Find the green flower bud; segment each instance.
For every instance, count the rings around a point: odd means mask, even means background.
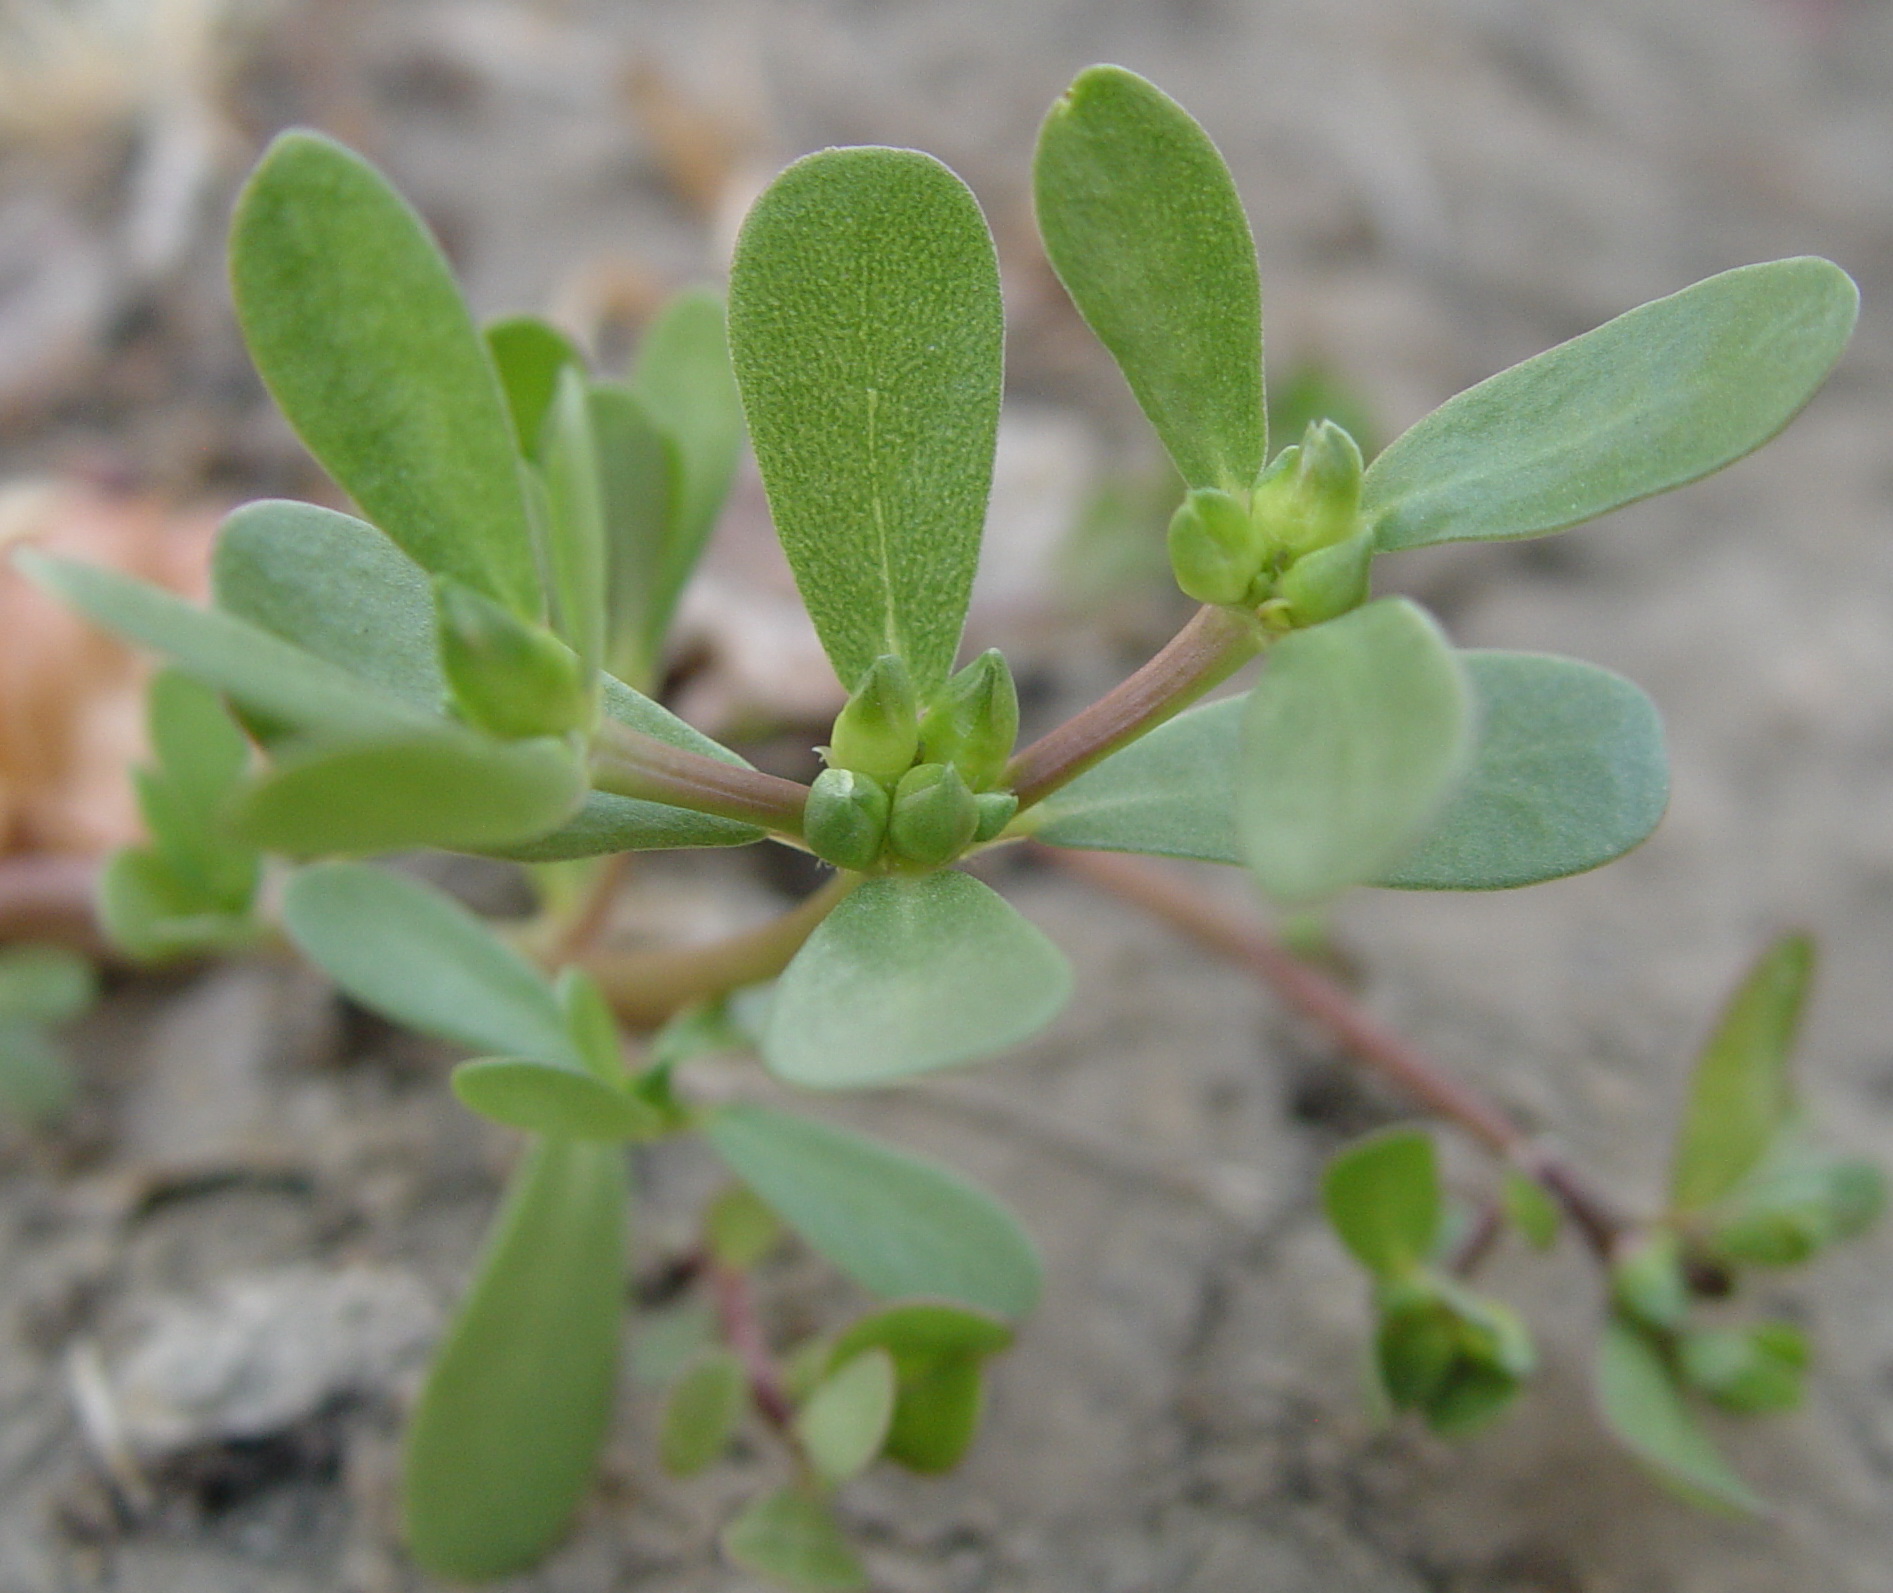
[[[456,710],[467,723],[498,738],[520,739],[563,734],[589,726],[595,708],[592,685],[577,655],[556,636],[449,577],[435,577],[434,588],[440,661]]]
[[[953,763],[974,791],[989,789],[1002,775],[1017,738],[1019,714],[1016,686],[1002,653],[991,648],[941,686],[929,705],[920,728],[920,756],[924,763]]]
[[[890,803],[886,788],[870,777],[842,767],[824,770],[813,782],[804,808],[804,839],[815,855],[840,868],[859,871],[871,867],[879,858],[888,825]]]
[[[1171,520],[1168,533],[1168,548],[1177,583],[1186,594],[1200,602],[1222,604],[1241,603],[1264,563],[1264,545],[1244,506],[1233,496],[1214,487],[1191,490]]]
[[[903,661],[892,655],[883,655],[870,666],[834,723],[828,757],[830,765],[864,774],[891,786],[913,765],[918,743],[918,708],[913,684]]]
[[[1375,1362],[1390,1400],[1396,1407],[1417,1409],[1434,1430],[1447,1434],[1465,1431],[1489,1419],[1513,1399],[1536,1363],[1528,1332],[1516,1314],[1503,1304],[1475,1295],[1448,1278],[1421,1272],[1383,1288],[1378,1299],[1380,1317],[1375,1344]]]
[[[1019,804],[1016,795],[1010,792],[990,791],[978,793],[975,797],[978,819],[973,839],[975,843],[983,843],[991,840],[1003,831],[1017,813]]]
[[[1374,550],[1372,533],[1363,532],[1346,541],[1319,548],[1296,559],[1277,582],[1276,593],[1288,606],[1288,613],[1295,627],[1310,626],[1339,616],[1365,603],[1369,589],[1369,572]]]
[[[1684,1334],[1678,1344],[1678,1365],[1684,1380],[1721,1408],[1740,1414],[1759,1414],[1794,1409],[1802,1400],[1809,1353],[1805,1336],[1791,1324],[1762,1323],[1751,1328],[1705,1329]]]
[[[1363,463],[1358,445],[1346,431],[1328,419],[1310,423],[1301,443],[1284,449],[1260,476],[1252,502],[1252,515],[1263,547],[1300,555],[1352,539],[1359,531],[1359,508]]]
[[[1876,1219],[1885,1202],[1884,1178],[1873,1164],[1832,1156],[1813,1147],[1795,1147],[1758,1171],[1728,1199],[1707,1241],[1713,1259],[1738,1264],[1785,1266],[1802,1264],[1831,1243],[1858,1235]]]
[[[911,862],[928,865],[944,864],[960,854],[974,840],[980,813],[975,799],[958,770],[950,764],[926,763],[909,770],[895,790],[889,824],[889,839],[894,851]]]
[[[1664,1332],[1680,1326],[1689,1309],[1689,1293],[1682,1264],[1681,1249],[1677,1236],[1671,1230],[1659,1230],[1639,1236],[1613,1258],[1610,1269],[1612,1296],[1617,1308],[1637,1323]]]

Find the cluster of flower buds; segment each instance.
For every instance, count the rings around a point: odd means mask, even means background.
[[[1240,496],[1214,487],[1191,490],[1171,521],[1167,544],[1180,588],[1200,602],[1251,608],[1273,629],[1294,629],[1336,617],[1365,602],[1373,546],[1359,513],[1363,460],[1354,438],[1330,420],[1310,423],[1300,444],[1287,447],[1263,471],[1245,503]]]
[[[931,867],[947,863],[972,845],[997,837],[1018,810],[1016,796],[998,788],[1019,728],[1015,683],[1001,654],[991,649],[949,679],[922,704],[901,659],[884,654],[869,668],[835,722],[826,756],[829,766],[814,782],[804,812],[804,839],[817,855],[841,868],[866,871],[885,862]]]
[[[1535,1367],[1535,1352],[1523,1322],[1505,1304],[1473,1293],[1455,1280],[1427,1267],[1382,1284],[1377,1299],[1379,1321],[1375,1342],[1375,1358],[1384,1389],[1395,1407],[1416,1409],[1436,1432],[1450,1434],[1476,1427],[1511,1402]]]
[[[511,610],[450,577],[438,576],[433,580],[440,661],[453,709],[466,724],[503,740],[562,735],[589,727],[595,708],[595,691],[577,654],[553,633],[516,615]]]

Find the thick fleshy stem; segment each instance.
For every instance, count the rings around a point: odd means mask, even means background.
[[[1598,1257],[1608,1262],[1630,1225],[1556,1149],[1524,1128],[1478,1089],[1442,1069],[1408,1040],[1369,1015],[1343,987],[1280,946],[1245,917],[1206,899],[1166,870],[1127,856],[1036,846],[1038,856],[1142,908],[1209,949],[1251,970],[1287,1004],[1321,1026],[1357,1061],[1435,1115],[1447,1119],[1544,1188],[1557,1201]]]
[[[1014,755],[1000,784],[1016,794],[1023,811],[1105,758],[1182,710],[1262,650],[1267,636],[1253,616],[1230,608],[1205,604],[1160,652],[1106,695]]]
[[[676,806],[755,825],[779,834],[800,837],[808,788],[793,781],[677,747],[608,719],[599,729],[591,754],[592,775],[599,789],[619,795]]]

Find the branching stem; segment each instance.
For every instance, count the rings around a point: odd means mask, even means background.
[[[615,794],[673,805],[754,825],[799,839],[808,789],[793,781],[677,747],[608,719],[600,728],[592,750],[592,772],[598,788]]]
[[[1004,776],[1004,784],[1016,793],[1023,811],[1114,752],[1181,711],[1261,651],[1267,637],[1254,617],[1226,608],[1205,604],[1160,652],[1113,690],[1015,755]]]
[[[1207,948],[1251,970],[1287,1004],[1322,1026],[1352,1057],[1432,1113],[1450,1121],[1536,1182],[1557,1200],[1599,1258],[1608,1261],[1629,1224],[1554,1148],[1529,1132],[1474,1086],[1442,1069],[1412,1043],[1368,1014],[1342,986],[1294,956],[1245,918],[1210,901],[1161,868],[1130,857],[1039,846],[1037,854],[1069,872],[1138,905]]]

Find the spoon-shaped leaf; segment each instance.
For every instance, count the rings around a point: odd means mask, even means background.
[[[845,1482],[867,1468],[881,1450],[895,1413],[896,1379],[894,1359],[887,1350],[874,1347],[852,1358],[818,1385],[798,1415],[795,1426],[798,1438],[818,1475],[833,1485]]]
[[[1788,1066],[1814,967],[1814,946],[1809,936],[1798,934],[1782,937],[1759,958],[1730,999],[1695,1067],[1672,1175],[1672,1201],[1677,1212],[1698,1212],[1727,1196],[1758,1167],[1795,1110]]]
[[[1260,289],[1253,238],[1232,178],[1210,137],[1182,108],[1145,80],[1118,66],[1096,66],[1082,73],[1045,119],[1035,162],[1036,209],[1047,255],[1081,314],[1115,359],[1187,484],[1247,492],[1265,458]]]
[[[405,1523],[410,1551],[428,1573],[456,1580],[488,1579],[529,1567],[557,1540],[588,1485],[611,1414],[626,1271],[626,1182],[620,1147],[549,1139],[536,1143],[516,1170],[467,1295],[433,1364],[407,1433],[403,1482]]]
[[[571,1041],[565,1016],[541,974],[479,919],[439,890],[420,881],[361,863],[321,863],[296,872],[283,899],[284,925],[291,939],[353,999],[393,1020],[479,1051],[584,1066]]]
[[[1265,891],[1280,902],[1308,902],[1379,876],[1409,847],[1443,805],[1467,765],[1474,729],[1473,700],[1461,667],[1431,618],[1405,599],[1386,599],[1279,641],[1245,711],[1237,826],[1248,862]]]
[[[731,1169],[811,1245],[862,1286],[883,1297],[930,1296],[954,1300],[1007,1317],[1024,1316],[1036,1303],[1041,1283],[1041,1266],[1033,1245],[1002,1205],[952,1172],[837,1127],[756,1105],[734,1105],[714,1113],[704,1125],[706,1136]]]
[[[744,225],[732,267],[728,332],[734,365],[775,523],[807,608],[840,679],[851,688],[879,655],[900,656],[923,694],[947,678],[959,640],[986,510],[1001,393],[1002,313],[993,243],[972,193],[944,165],[917,151],[861,148],[826,150],[793,163],[763,194]]]
[[[502,845],[551,832],[577,809],[586,791],[583,769],[569,745],[551,738],[495,743],[443,724],[422,734],[316,747],[282,756],[235,804],[230,818],[237,834],[261,847],[303,857],[340,853],[367,854],[420,846],[467,848]]]
[[[851,1593],[869,1587],[869,1579],[824,1499],[791,1486],[748,1505],[725,1529],[720,1540],[724,1551],[735,1563],[800,1593]]]
[[[1322,1202],[1328,1219],[1353,1256],[1379,1278],[1395,1278],[1424,1262],[1434,1250],[1443,1215],[1434,1141],[1421,1130],[1389,1130],[1348,1147],[1331,1160],[1322,1179]]]
[[[661,1132],[665,1121],[646,1104],[590,1075],[567,1067],[514,1058],[486,1058],[459,1065],[450,1077],[453,1091],[463,1104],[491,1120],[519,1129],[583,1140],[620,1140],[642,1138]]]
[[[1028,1037],[1058,1013],[1070,990],[1069,968],[1055,946],[992,890],[964,873],[949,870],[914,879],[871,879],[845,898],[814,932],[782,976],[772,1002],[761,1050],[771,1069],[790,1082],[824,1089],[874,1084],[991,1054]]]
[[[583,373],[584,361],[569,339],[551,324],[532,316],[513,316],[491,323],[484,329],[485,340],[502,388],[521,455],[536,461],[561,370],[569,364]]]
[[[526,616],[538,613],[541,602],[510,420],[493,366],[443,257],[418,216],[371,165],[329,138],[293,131],[274,141],[239,197],[231,234],[231,277],[237,312],[254,363],[288,420],[318,460],[376,523],[430,573],[448,574]]]
[[[1478,739],[1470,769],[1421,844],[1374,882],[1404,888],[1479,890],[1532,884],[1601,866],[1647,838],[1665,808],[1668,782],[1661,727],[1654,705],[1633,683],[1586,662],[1549,656],[1495,651],[1460,652],[1479,707]],[[1244,698],[1229,698],[1182,713],[1047,798],[1040,808],[1036,838],[1051,844],[1231,863],[1241,861],[1235,821],[1235,793]]]
[[[1756,1513],[1763,1503],[1729,1465],[1700,1427],[1659,1347],[1640,1329],[1613,1318],[1603,1328],[1596,1365],[1596,1391],[1606,1426],[1664,1485],[1691,1503],[1724,1513]]]
[[[1573,526],[1640,499],[1692,482],[1744,456],[1777,434],[1810,398],[1844,350],[1857,315],[1858,291],[1845,273],[1825,259],[1797,258],[1737,268],[1643,306],[1476,385],[1425,417],[1375,458],[1363,481],[1362,510],[1384,550],[1457,540],[1523,538]]]

